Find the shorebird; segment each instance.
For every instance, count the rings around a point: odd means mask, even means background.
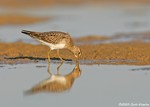
[[[51,50],[57,50],[57,54],[61,61],[64,62],[64,60],[60,57],[59,53],[59,49],[67,49],[71,51],[74,55],[76,59],[76,61],[77,61],[81,54],[80,48],[74,45],[73,41],[71,37],[68,33],[58,31],[42,32],[37,32],[25,30],[22,30],[21,32],[28,35],[33,38],[40,42],[44,45],[48,46],[50,49],[50,51],[48,53],[48,60],[50,63],[50,55],[49,57]]]
[[[58,74],[54,75],[51,72],[51,76],[48,79],[44,80],[43,81],[38,83],[38,84],[34,86],[30,89],[25,92],[25,94],[34,94],[40,92],[57,92],[55,93],[63,92],[67,90],[71,89],[72,86],[76,78],[77,78],[81,75],[81,71],[78,63],[76,63],[76,65],[72,71],[71,73],[70,71],[70,73],[63,76]]]

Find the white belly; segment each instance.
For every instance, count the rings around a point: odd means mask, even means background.
[[[62,76],[58,76],[52,75],[50,81],[48,82],[52,82],[56,81],[63,84],[66,84],[66,78]]]
[[[39,41],[44,45],[45,45],[49,46],[51,50],[59,49],[63,49],[65,46],[65,44],[64,43],[54,44],[48,43],[41,40],[37,40]]]

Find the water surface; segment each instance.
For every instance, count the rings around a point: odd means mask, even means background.
[[[90,107],[94,105],[95,106],[113,107],[117,107],[119,103],[146,103],[150,104],[150,97],[149,93],[150,87],[149,83],[150,79],[150,76],[148,66],[142,66],[112,65],[79,65],[82,72],[81,76],[77,79],[70,90],[63,93],[40,93],[32,95],[25,95],[24,92],[32,87],[39,82],[49,77],[47,70],[47,63],[39,63],[37,64],[27,64],[9,65],[5,65],[0,67],[0,82],[1,86],[0,91],[0,105],[3,107],[20,107],[34,106],[38,107],[45,106],[64,106],[68,107],[73,106],[71,107],[83,106]],[[71,72],[75,65],[64,64],[61,69],[62,74],[66,74]],[[57,64],[51,64],[51,72],[56,73]]]

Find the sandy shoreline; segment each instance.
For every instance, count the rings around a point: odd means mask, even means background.
[[[123,43],[119,43],[99,44],[90,44],[80,45],[79,47],[81,48],[82,54],[80,60],[84,61],[85,60],[91,60],[95,61],[95,60],[97,61],[92,63],[95,64],[93,63],[100,64],[122,64],[141,65],[149,65],[150,63],[150,43],[140,42],[125,42]],[[2,43],[1,41],[0,46],[0,63],[3,64],[15,64],[20,63],[35,62],[39,60],[47,60],[47,53],[49,49],[47,46],[39,45],[35,45],[21,42],[7,43]],[[74,56],[67,50],[61,50],[61,55],[64,59],[73,60],[74,60]],[[55,59],[59,58],[58,57],[55,50],[51,54],[51,58]],[[105,62],[99,62],[99,60],[105,60]]]

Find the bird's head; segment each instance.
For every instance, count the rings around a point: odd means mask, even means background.
[[[81,55],[81,51],[79,47],[75,46],[73,46],[71,50],[74,55],[76,58],[77,60]]]

